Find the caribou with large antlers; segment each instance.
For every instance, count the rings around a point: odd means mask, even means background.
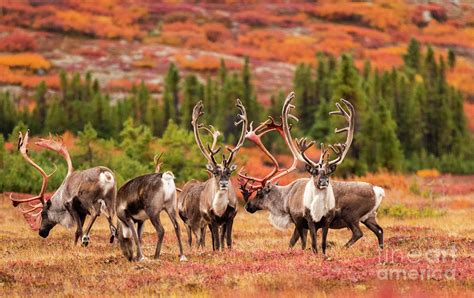
[[[347,132],[347,138],[344,144],[337,143],[325,149],[323,145],[318,163],[312,161],[305,153],[314,143],[304,138],[293,141],[290,131],[289,118],[298,119],[289,112],[294,107],[291,103],[295,96],[292,91],[285,101],[282,111],[282,134],[294,158],[306,164],[306,171],[313,176],[309,179],[305,178],[299,179],[286,186],[278,186],[271,183],[277,179],[260,181],[256,178],[241,174],[241,190],[247,201],[245,208],[252,213],[258,210],[266,209],[270,211],[271,217],[279,215],[280,221],[286,224],[281,227],[287,227],[292,221],[297,226],[289,245],[293,246],[301,236],[303,249],[304,249],[307,229],[309,228],[312,241],[312,249],[316,252],[316,233],[319,228],[323,228],[322,249],[325,254],[327,232],[328,228],[338,229],[346,227],[352,230],[353,236],[346,244],[348,248],[363,235],[359,227],[359,222],[363,222],[366,226],[376,234],[380,247],[383,247],[383,230],[377,223],[375,219],[376,211],[384,195],[383,189],[364,182],[330,182],[329,177],[340,163],[344,160],[352,141],[354,129],[354,108],[347,100],[341,100],[346,109],[337,103],[338,110],[329,114],[334,115],[342,115],[350,125],[342,129],[336,129],[336,133]],[[329,148],[338,156],[333,160],[329,160]],[[248,200],[256,190],[257,194],[253,200]]]
[[[246,112],[245,108],[239,99],[237,101],[237,106],[240,112],[238,115],[239,119],[234,125],[242,125],[240,137],[235,147],[226,147],[229,153],[228,156],[223,155],[221,163],[217,163],[215,157],[222,148],[215,148],[219,132],[215,130],[212,126],[207,127],[198,122],[203,113],[203,105],[201,101],[196,104],[193,110],[192,119],[192,123],[195,140],[201,152],[208,161],[206,168],[211,177],[206,182],[201,182],[194,180],[190,181],[184,185],[182,193],[179,195],[178,204],[179,213],[187,228],[188,239],[188,243],[191,247],[192,241],[192,233],[194,233],[198,242],[198,246],[204,246],[205,232],[206,224],[211,229],[213,248],[215,250],[224,249],[224,239],[226,241],[228,249],[232,247],[232,229],[234,218],[237,212],[237,200],[235,192],[230,181],[231,174],[237,168],[233,161],[237,153],[242,146],[244,142],[248,124]],[[213,138],[212,146],[208,144],[206,148],[203,144],[200,134],[202,130],[208,132]]]
[[[39,195],[25,199],[10,197],[14,207],[18,206],[32,228],[39,231],[39,235],[44,238],[48,237],[50,231],[55,225],[59,224],[68,228],[76,224],[75,243],[81,238],[82,245],[87,246],[90,240],[89,233],[97,217],[102,213],[108,218],[111,234],[111,243],[117,231],[112,222],[115,210],[116,182],[112,171],[104,167],[96,167],[80,171],[74,171],[68,151],[62,142],[51,139],[41,139],[34,143],[40,147],[54,151],[64,157],[68,166],[67,174],[61,185],[50,198],[45,197],[45,193],[48,183],[48,179],[52,174],[48,174],[28,156],[29,131],[23,136],[20,131],[18,146],[23,158],[35,168],[42,176],[42,186]],[[87,215],[92,215],[84,234],[83,226]]]

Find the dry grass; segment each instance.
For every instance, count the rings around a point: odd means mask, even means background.
[[[351,237],[348,230],[331,231],[329,237],[331,246],[328,251],[329,259],[298,249],[288,250],[287,245],[291,231],[278,231],[270,225],[264,212],[251,215],[241,209],[236,219],[234,233],[235,250],[215,253],[210,251],[209,234],[205,251],[185,249],[190,262],[180,264],[175,237],[168,219],[164,219],[166,232],[160,261],[150,260],[139,263],[129,263],[121,255],[118,247],[107,243],[108,231],[104,217],[100,219],[93,230],[90,247],[85,248],[72,245],[73,232],[57,226],[48,239],[42,239],[28,228],[22,217],[9,203],[7,199],[0,197],[0,296],[54,295],[81,296],[121,295],[125,294],[143,296],[153,295],[242,296],[368,296],[382,296],[387,297],[412,295],[423,296],[428,295],[465,297],[474,295],[472,255],[474,230],[472,209],[448,210],[438,217],[402,219],[382,216],[379,221],[385,232],[386,247],[383,256],[385,262],[381,262],[374,235],[364,227],[364,237],[352,248],[347,250],[341,247]],[[443,271],[455,270],[454,281],[443,277],[430,280],[395,280],[385,281],[378,278],[380,271],[387,269],[413,270],[420,271],[434,269]],[[152,257],[156,237],[149,222],[144,233],[144,249],[147,256]],[[439,251],[451,253],[447,259],[440,260],[425,254]],[[397,203],[398,195],[389,191],[385,204]],[[410,260],[410,253],[421,252],[422,256]],[[465,195],[462,199],[473,202],[473,195]]]

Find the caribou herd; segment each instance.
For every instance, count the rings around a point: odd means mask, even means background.
[[[117,238],[123,255],[130,261],[140,261],[145,259],[141,246],[144,221],[149,218],[158,235],[154,259],[159,258],[165,231],[160,220],[160,212],[166,211],[174,228],[179,248],[179,261],[186,261],[181,238],[177,215],[181,218],[186,228],[188,245],[191,249],[193,234],[197,248],[205,246],[206,227],[211,231],[213,251],[233,247],[232,231],[239,204],[231,177],[236,170],[235,158],[246,140],[252,142],[269,158],[273,165],[272,171],[263,177],[250,176],[242,169],[237,173],[240,192],[245,202],[245,210],[251,214],[263,209],[269,211],[269,220],[277,229],[287,229],[294,224],[295,228],[289,243],[292,248],[300,239],[302,248],[306,248],[307,235],[309,230],[312,251],[317,254],[317,229],[322,229],[322,253],[326,253],[328,229],[349,228],[353,236],[344,246],[349,247],[363,236],[360,226],[361,222],[376,235],[379,247],[383,249],[383,230],[376,221],[376,212],[385,194],[381,187],[358,181],[332,181],[330,177],[344,160],[353,140],[355,124],[355,109],[349,101],[342,99],[336,104],[337,110],[329,113],[341,117],[348,125],[334,131],[345,134],[346,142],[325,145],[321,142],[319,161],[312,160],[305,152],[316,143],[305,138],[292,139],[290,120],[299,121],[292,113],[294,96],[292,91],[285,100],[279,121],[269,118],[254,128],[247,118],[246,108],[237,98],[238,119],[234,126],[240,126],[240,135],[234,147],[225,146],[226,153],[216,142],[220,133],[211,125],[205,125],[199,122],[204,108],[201,101],[196,104],[193,110],[191,122],[196,143],[208,163],[204,165],[210,177],[205,181],[190,180],[180,189],[175,186],[175,175],[171,171],[161,172],[159,158],[155,159],[156,172],[133,178],[118,189],[113,171],[105,167],[99,166],[79,171],[74,169],[67,149],[62,142],[51,138],[34,142],[37,146],[56,152],[66,159],[68,169],[67,174],[59,188],[49,198],[45,193],[49,178],[54,172],[48,174],[28,156],[29,131],[19,136],[18,148],[24,159],[42,175],[42,186],[39,194],[30,198],[16,198],[10,195],[13,206],[18,207],[31,227],[39,232],[40,236],[46,238],[57,223],[68,228],[76,225],[75,244],[80,240],[83,246],[88,246],[90,239],[89,233],[97,217],[103,213],[109,222],[111,244]],[[285,169],[280,168],[279,163],[262,142],[262,135],[272,131],[277,132],[283,139],[293,158],[291,166]],[[277,183],[280,178],[296,170],[299,163],[303,165],[308,175],[283,186]],[[205,145],[201,136],[203,132],[211,136],[212,142]],[[91,217],[84,232],[83,228],[87,214]],[[223,154],[220,164],[216,158],[219,152]]]

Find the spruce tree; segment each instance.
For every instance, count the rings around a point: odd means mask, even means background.
[[[407,52],[403,57],[406,66],[415,70],[416,71],[420,69],[421,56],[420,45],[419,43],[415,38],[411,39],[409,44],[408,47]]]
[[[41,80],[41,83],[37,86],[36,91],[34,97],[36,105],[33,111],[32,123],[31,128],[34,133],[40,133],[44,127],[45,119],[46,121],[47,108],[46,97],[47,87],[45,82]]]
[[[180,123],[180,116],[179,103],[180,105],[179,96],[179,91],[180,75],[178,70],[174,63],[170,63],[165,79],[164,94],[165,122],[169,119],[174,119],[175,122]]]
[[[44,125],[46,131],[51,133],[60,134],[64,132],[68,127],[68,118],[63,106],[57,98],[52,101],[52,103],[48,109]]]
[[[181,121],[182,119],[181,127],[188,129],[192,129],[191,122],[192,112],[195,104],[202,99],[201,89],[200,84],[197,78],[194,74],[189,74],[185,79],[183,89],[183,95],[182,114]]]
[[[300,121],[299,125],[305,129],[307,129],[312,126],[314,112],[316,108],[316,106],[312,104],[313,100],[312,99],[313,94],[312,89],[312,82],[311,69],[309,65],[301,64],[297,66],[294,77],[294,87],[296,100],[295,101],[296,110]]]
[[[451,69],[453,69],[455,67],[456,61],[456,57],[455,52],[451,49],[449,49],[448,52],[448,64]]]
[[[81,149],[83,153],[85,162],[87,165],[87,167],[92,167],[94,164],[94,154],[92,146],[93,143],[97,141],[98,134],[90,122],[89,122],[84,126],[83,131],[78,132],[78,144]]]
[[[242,93],[242,97],[241,99],[245,107],[247,107],[247,112],[249,119],[253,119],[253,121],[258,122],[260,117],[261,112],[261,108],[257,100],[254,92],[254,88],[251,81],[251,71],[249,63],[249,58],[246,56],[244,66],[242,72],[242,84],[243,88]]]

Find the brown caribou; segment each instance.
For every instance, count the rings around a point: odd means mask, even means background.
[[[292,91],[285,101],[282,111],[282,125],[283,135],[288,146],[294,157],[305,163],[307,171],[312,175],[311,179],[306,178],[298,179],[286,186],[279,186],[271,183],[277,179],[268,180],[255,178],[240,173],[241,191],[247,202],[245,209],[252,213],[258,210],[267,209],[274,218],[281,228],[286,228],[292,223],[296,225],[290,244],[291,248],[301,236],[303,249],[305,246],[307,229],[309,229],[312,241],[312,249],[316,253],[316,233],[319,228],[323,228],[322,250],[325,254],[327,232],[328,228],[338,229],[348,227],[353,233],[352,238],[346,243],[346,247],[350,246],[362,236],[358,222],[362,222],[377,235],[379,247],[383,248],[383,230],[377,223],[375,219],[376,211],[384,195],[383,189],[364,182],[330,182],[329,177],[343,160],[352,141],[354,125],[354,109],[348,101],[340,100],[349,111],[344,110],[341,105],[337,104],[338,111],[329,113],[344,116],[350,125],[342,129],[336,129],[336,133],[347,131],[348,135],[344,144],[336,144],[328,146],[338,157],[330,162],[328,150],[323,147],[320,158],[318,163],[314,163],[304,153],[314,142],[309,143],[303,138],[299,140],[293,141],[290,131],[289,118],[298,119],[289,112],[294,107],[290,102],[295,98]],[[249,199],[255,191],[257,193],[254,199]]]
[[[137,177],[127,182],[118,190],[117,197],[118,237],[121,249],[125,257],[130,261],[135,260],[140,261],[145,259],[141,248],[144,223],[145,220],[150,219],[157,233],[157,244],[154,257],[155,259],[159,258],[165,231],[160,219],[160,214],[163,210],[167,213],[173,225],[178,242],[180,261],[188,261],[183,252],[179,225],[176,218],[177,208],[177,203],[176,190],[173,173],[169,171],[160,174],[161,161],[160,163],[161,154],[155,157],[155,173]],[[137,248],[137,254],[134,259],[132,236]],[[137,223],[137,229],[133,226]]]
[[[195,140],[201,152],[208,161],[206,168],[211,177],[207,181],[203,182],[192,180],[185,184],[178,200],[178,204],[179,214],[186,226],[189,246],[191,247],[192,243],[192,232],[196,237],[198,246],[204,247],[205,233],[206,224],[210,228],[212,237],[213,250],[224,249],[224,239],[228,248],[232,248],[232,231],[233,223],[237,210],[238,203],[235,191],[230,181],[231,174],[237,167],[232,163],[235,156],[243,144],[247,130],[247,119],[246,110],[239,99],[236,105],[240,112],[238,121],[234,125],[242,124],[241,133],[237,144],[234,148],[226,147],[229,152],[228,156],[223,155],[221,164],[217,162],[215,157],[221,148],[215,149],[216,141],[219,134],[212,126],[207,127],[202,124],[198,123],[199,119],[203,114],[203,105],[201,101],[196,104],[193,110],[192,119],[192,123]],[[204,130],[211,134],[213,138],[212,146],[208,144],[206,149],[202,142],[200,134],[200,130]]]
[[[112,243],[117,231],[112,222],[115,211],[116,184],[113,172],[108,168],[99,166],[79,171],[74,171],[68,151],[62,142],[51,139],[41,139],[34,143],[40,147],[54,151],[64,157],[68,166],[67,174],[60,186],[49,199],[45,195],[49,177],[55,172],[48,174],[28,156],[29,129],[23,137],[21,131],[19,137],[18,148],[24,159],[36,169],[43,176],[42,185],[39,195],[25,199],[14,198],[11,194],[10,198],[14,206],[19,208],[24,215],[33,230],[39,230],[39,235],[44,238],[48,237],[51,229],[58,224],[68,228],[76,224],[75,245],[80,237],[83,246],[88,246],[90,239],[89,233],[95,221],[100,214],[104,213],[109,223]],[[83,226],[87,215],[92,215],[84,234]]]

